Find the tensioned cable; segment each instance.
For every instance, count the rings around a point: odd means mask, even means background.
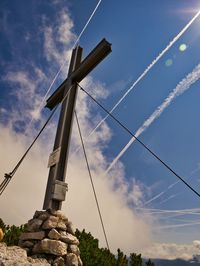
[[[85,92],[94,102],[98,105],[111,117],[124,129],[133,137],[149,152],[161,163],[171,172],[178,178],[192,191],[199,197],[200,197],[200,194],[190,185],[179,175],[167,164],[157,155],[149,148],[138,138],[121,122],[112,114],[103,106],[93,97],[84,89],[83,88],[78,82],[77,84],[81,90]]]
[[[29,151],[32,147],[48,123],[51,118],[54,114],[58,106],[53,110],[53,111],[46,123],[45,123],[43,127],[27,150],[18,163],[13,170],[13,171],[8,174],[3,175],[5,176],[5,177],[4,181],[0,184],[0,195],[1,195],[7,186],[11,179],[26,156]],[[77,38],[72,48],[76,47],[75,46],[79,41],[82,35],[86,29],[88,25],[93,17],[99,6],[102,0],[99,0],[92,13],[86,23],[81,32]],[[47,96],[56,80],[63,68],[66,62],[64,62],[54,77],[44,96],[38,109],[40,111],[43,104]],[[33,119],[32,119],[29,124],[28,127],[30,127],[33,121]],[[64,97],[63,101],[65,99]],[[27,130],[26,128],[26,130],[25,133]]]
[[[55,109],[54,109],[45,123],[31,144],[25,152],[24,154],[14,168],[8,175],[7,173],[3,176],[5,177],[4,181],[0,184],[0,195],[1,195],[9,183],[11,179],[14,175],[21,164],[32,147],[41,134],[48,123],[54,114],[57,109],[59,105],[57,105]]]
[[[54,77],[51,83],[46,91],[46,92],[38,108],[39,112],[41,111],[43,104],[46,98],[55,82],[62,70],[66,63],[65,60],[64,62],[60,67],[58,71]],[[99,0],[99,1],[95,7],[92,13],[86,23],[82,30],[78,36],[72,48],[73,49],[74,49],[76,45],[77,45],[80,39],[90,22],[97,10],[102,0]],[[27,133],[28,128],[30,128],[33,121],[33,119],[31,119],[30,123],[29,123],[27,128],[26,131]]]
[[[5,173],[5,178],[1,184],[0,185],[0,195],[1,195],[7,186],[10,181],[9,175],[8,177]]]
[[[99,205],[97,196],[93,180],[87,156],[85,146],[84,144],[82,135],[79,122],[78,117],[76,111],[75,112],[75,116],[77,124],[80,137],[83,150],[86,162],[89,175],[93,191],[97,207],[101,223],[105,239],[108,250],[110,250],[107,237],[104,224],[101,212]]]
[[[34,144],[37,140],[49,122],[55,113],[58,108],[60,104],[62,104],[67,97],[70,91],[73,86],[71,86],[62,100],[53,110],[45,123],[38,133],[34,140],[33,141],[23,155],[12,171],[10,173],[6,173],[4,176],[4,179],[0,185],[0,195],[2,194],[14,175],[25,158],[29,151],[30,151]]]

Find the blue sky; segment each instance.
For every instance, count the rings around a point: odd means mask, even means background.
[[[191,22],[200,9],[200,0],[162,1],[154,0],[112,1],[101,1],[95,13],[80,39],[80,44],[84,49],[84,57],[104,36],[112,45],[112,52],[92,73],[81,85],[88,90],[110,111],[116,103],[148,67],[173,40],[173,42],[163,55],[125,98],[112,113],[135,134],[159,106],[164,106],[159,117],[149,124],[139,136],[141,140],[167,163],[174,170],[200,192],[200,149],[199,138],[200,132],[199,119],[200,73],[198,65],[200,61],[199,43],[200,39],[199,27],[200,16]],[[98,2],[89,0],[75,1],[56,0],[48,1],[0,1],[0,58],[1,88],[0,92],[1,176],[6,172],[10,171],[49,113],[49,110],[40,110],[43,103],[45,94],[60,67],[66,62],[50,91],[51,94],[66,76],[72,47]],[[138,251],[146,250],[143,242],[160,243],[160,250],[164,249],[161,243],[175,243],[177,247],[177,257],[182,246],[187,244],[188,250],[192,249],[192,241],[199,239],[196,233],[199,229],[198,219],[199,213],[199,198],[186,187],[173,175],[139,144],[134,142],[105,176],[105,171],[129,141],[132,138],[109,117],[87,143],[89,157],[94,168],[94,176],[100,192],[109,203],[107,207],[102,203],[109,226],[111,243],[118,245],[128,251],[126,245],[112,238],[116,234],[117,225],[112,223],[112,207],[114,217],[120,215],[121,207],[131,220],[128,224],[137,231],[148,230],[148,235],[139,245]],[[47,176],[46,161],[51,150],[56,127],[55,118],[31,155],[21,167],[23,171],[11,183],[3,196],[0,206],[4,206],[3,218],[10,223],[21,223],[30,218],[36,208],[41,209]],[[85,140],[95,126],[101,121],[106,114],[80,91],[76,107],[81,121]],[[37,169],[40,174],[37,181],[37,203],[33,203],[34,196],[27,190],[30,199],[31,209],[27,214],[22,210],[23,196],[27,197],[23,187],[23,181],[30,187],[34,184],[32,177],[25,181],[25,175],[30,174],[30,169]],[[72,150],[80,144],[75,124],[74,125],[69,173],[76,175],[85,168],[82,153],[74,154]],[[80,225],[76,211],[84,201],[84,206],[92,204],[92,193],[90,200],[83,192],[78,190],[80,201],[69,192],[72,207],[69,211],[75,224]],[[81,226],[91,231],[101,239],[101,230],[96,230],[98,218],[95,212],[95,219],[84,218]],[[175,89],[186,90],[174,96],[167,107],[162,104]],[[71,190],[84,180],[71,177]],[[190,24],[180,38],[174,39],[189,22]],[[8,214],[10,205],[15,204],[16,213]],[[134,236],[127,242],[137,249]],[[155,256],[153,248],[150,255]],[[155,209],[159,209],[159,213],[155,214]],[[166,258],[171,256],[166,252]],[[44,175],[42,181],[40,175]]]

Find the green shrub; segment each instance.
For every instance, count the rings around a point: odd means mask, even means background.
[[[13,225],[11,226],[5,224],[1,218],[0,219],[0,228],[2,229],[4,233],[4,237],[2,241],[6,243],[8,246],[17,245],[18,245],[19,237],[21,234],[21,233],[25,231],[26,227],[24,225],[18,226]]]
[[[8,227],[5,233],[3,240],[8,246],[17,245],[18,245],[20,234],[21,236],[21,233],[25,231],[25,227],[24,225],[18,226],[20,227],[13,225]]]

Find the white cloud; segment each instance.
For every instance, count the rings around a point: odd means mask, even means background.
[[[4,77],[4,81],[6,81],[13,89],[10,94],[10,97],[13,97],[14,105],[10,106],[10,110],[7,112],[8,118],[8,122],[10,126],[14,126],[18,123],[24,122],[26,124],[30,121],[40,121],[41,119],[39,107],[41,102],[41,88],[42,84],[47,84],[47,80],[46,76],[42,71],[42,70],[37,67],[31,67],[32,73],[27,70],[10,70]],[[5,116],[5,111],[4,114]]]
[[[199,246],[200,241],[198,240],[194,240],[192,244],[183,244],[183,245],[172,243],[155,243],[151,246],[150,246],[145,250],[143,252],[143,256],[152,258],[156,258],[169,259],[173,260],[174,259],[179,259],[190,260],[194,257],[192,256],[200,253],[200,244]]]
[[[160,253],[156,253],[158,248],[156,243],[152,248],[152,230],[154,226],[153,215],[143,212],[139,214],[132,209],[132,205],[138,206],[142,205],[146,188],[133,178],[131,183],[126,181],[123,163],[119,162],[110,172],[109,176],[104,174],[107,164],[104,150],[113,134],[105,122],[98,131],[90,137],[90,141],[85,144],[99,201],[111,250],[115,252],[119,246],[125,253],[136,252],[142,252],[148,248],[150,258],[158,254],[165,256],[170,255],[170,248],[160,245]],[[13,127],[19,121],[38,120],[42,122],[44,118],[38,111],[38,107],[43,99],[40,87],[42,83],[44,88],[48,82],[48,72],[46,76],[41,69],[32,63],[31,71],[22,69],[9,70],[4,80],[17,87],[11,96],[16,100],[14,107],[9,110],[2,109],[1,112],[9,114],[9,124],[0,124],[0,175],[2,181],[4,173],[11,171],[32,140],[34,133],[30,131],[25,137],[20,130],[17,134]],[[42,208],[48,173],[47,164],[49,154],[51,150],[56,127],[54,121],[49,126],[24,161],[1,197],[0,201],[1,217],[7,224],[22,224],[31,218],[36,209],[41,210]],[[105,246],[103,235],[83,154],[81,148],[77,153],[73,153],[80,143],[76,125],[74,125],[71,152],[66,180],[69,185],[69,190],[62,210],[72,221],[75,227],[84,228],[100,240],[100,245]],[[59,13],[57,22],[44,25],[44,52],[50,68],[52,62],[60,66],[65,60],[69,63],[71,51],[68,49],[74,40],[73,25],[68,12],[67,11]],[[80,93],[77,102],[77,110],[84,138],[88,135],[96,122],[100,118],[98,114],[91,120],[91,112],[92,106],[85,94]],[[105,98],[108,94],[103,84],[97,83],[91,78],[84,79],[83,85],[98,98]],[[189,249],[185,253],[189,254]]]
[[[102,213],[109,242],[112,250],[116,252],[116,249],[119,247],[128,253],[134,250],[138,251],[150,241],[150,224],[146,223],[143,218],[136,215],[132,209],[128,207],[126,194],[122,190],[113,188],[113,181],[107,177],[103,176],[97,165],[97,170],[93,169],[92,173]],[[71,162],[67,177],[69,184],[69,192],[67,196],[67,200],[65,205],[68,212],[73,221],[76,221],[79,228],[85,228],[92,233],[92,234],[100,239],[100,243],[105,246],[105,242],[103,236],[101,226],[98,215],[88,174],[83,156],[76,158]],[[123,182],[123,177],[121,177],[121,182]]]
[[[99,136],[95,141],[87,144],[87,151],[94,181],[101,208],[110,245],[114,252],[119,247],[127,252],[138,251],[150,241],[151,227],[149,222],[145,222],[144,218],[136,215],[132,209],[127,205],[127,198],[128,184],[125,180],[123,174],[123,169],[118,171],[116,178],[120,187],[116,186],[116,182],[115,177],[104,176],[103,173],[106,164],[104,156],[99,143],[103,142],[101,136],[106,137],[103,127]],[[8,223],[20,224],[25,222],[31,218],[36,209],[41,209],[44,195],[47,176],[47,159],[49,152],[49,146],[41,139],[32,152],[26,159],[2,196],[0,201],[1,217]],[[105,245],[99,219],[83,155],[81,149],[78,154],[74,154],[70,158],[66,180],[69,184],[69,190],[63,210],[73,222],[76,227],[85,228],[95,236],[99,238],[102,245]],[[1,125],[0,132],[0,148],[2,152],[0,159],[1,163],[0,170],[0,176],[3,176],[5,172],[9,172],[22,155],[30,140],[26,138],[20,133],[16,134],[11,128],[7,128]],[[82,130],[86,133],[88,129],[86,125],[89,124],[86,116],[81,118],[85,125]],[[138,198],[138,193],[139,189],[137,186],[135,198]],[[78,135],[74,135],[74,141],[78,141]]]
[[[109,176],[102,175],[107,166],[107,161],[104,153],[104,149],[108,144],[112,134],[111,130],[106,123],[90,138],[86,145],[86,148],[91,169],[104,220],[109,242],[112,250],[115,251],[119,247],[128,253],[134,251],[138,251],[149,243],[151,239],[151,216],[146,223],[144,217],[135,213],[129,205],[130,201],[138,204],[141,200],[141,191],[139,183],[130,185],[125,179],[123,165],[119,162],[116,167]],[[14,106],[11,110],[7,110],[9,117],[9,124],[0,124],[0,150],[3,151],[0,155],[0,175],[3,179],[4,172],[10,172],[25,151],[34,136],[34,132],[29,131],[29,134],[25,136],[20,129],[16,133],[15,126],[18,121],[24,121],[40,119],[42,121],[44,117],[39,116],[38,109],[43,97],[41,91],[38,87],[43,81],[47,83],[46,75],[36,65],[32,64],[31,67],[32,71],[22,69],[10,70],[4,79],[13,87],[13,84],[18,89],[9,96],[16,100]],[[1,217],[6,223],[13,224],[19,224],[27,222],[32,216],[35,210],[42,208],[48,173],[46,166],[48,158],[53,142],[52,137],[55,133],[56,128],[53,122],[45,132],[45,137],[39,139],[36,145],[26,158],[1,197],[0,203]],[[81,149],[76,153],[71,153],[66,180],[69,184],[69,190],[63,210],[76,227],[80,229],[85,228],[95,236],[99,238],[101,245],[105,246],[103,235],[84,158]],[[73,25],[69,15],[66,11],[61,13],[56,22],[45,27],[45,37],[44,50],[47,59],[60,65],[64,60],[69,61],[69,56],[72,52],[68,49],[75,36],[72,31]],[[80,93],[77,102],[77,111],[81,126],[83,137],[87,136],[95,124],[95,120],[99,119],[99,115],[91,119],[92,115],[91,111],[94,107],[84,93]],[[103,84],[99,82],[94,82],[92,78],[88,78],[83,81],[83,85],[90,91],[92,90],[95,96],[99,98],[105,98],[108,94]],[[76,125],[74,125],[71,151],[73,152],[80,143]],[[131,191],[131,198],[128,197],[128,191]]]
[[[129,200],[129,202],[134,204],[135,206],[139,206],[143,205],[144,195],[142,188],[142,184],[141,184],[138,182],[133,178],[132,179],[132,189],[130,190],[128,194]]]
[[[46,25],[43,27],[44,37],[44,53],[48,61],[51,62],[57,63],[58,65],[62,65],[66,60],[66,67],[69,63],[71,55],[71,51],[68,49],[73,46],[72,45],[75,40],[76,36],[72,31],[73,27],[73,22],[71,19],[67,10],[66,10],[59,12],[57,22],[56,20],[54,24]]]
[[[76,36],[72,31],[72,30],[74,26],[73,22],[70,17],[68,13],[66,11],[62,11],[60,15],[60,19],[58,29],[58,37],[60,42],[64,44],[70,44],[75,41],[76,37]]]

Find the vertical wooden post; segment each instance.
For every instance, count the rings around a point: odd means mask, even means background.
[[[50,156],[49,163],[50,168],[49,173],[44,202],[43,209],[47,209],[51,208],[56,210],[61,209],[62,202],[65,198],[67,188],[67,184],[65,182],[65,177],[66,171],[72,126],[77,92],[77,87],[76,82],[80,82],[85,77],[111,52],[111,45],[104,38],[90,53],[83,61],[81,61],[83,49],[79,46],[73,50],[68,74],[67,78],[52,95],[47,101],[46,107],[52,110],[56,105],[62,102],[61,110],[60,115],[54,146],[53,152]]]
[[[61,208],[62,201],[65,199],[65,195],[67,186],[64,182],[67,164],[70,140],[73,118],[75,102],[77,93],[77,85],[72,83],[70,79],[66,82],[63,98],[65,96],[71,86],[74,85],[70,90],[69,94],[63,102],[61,108],[60,116],[54,145],[54,153],[58,152],[57,153],[58,161],[55,165],[50,166],[50,168],[48,180],[45,197],[43,208],[44,209],[52,208],[57,210]],[[73,50],[69,69],[68,76],[75,70],[77,69],[80,64],[82,55],[82,48],[79,46]]]

